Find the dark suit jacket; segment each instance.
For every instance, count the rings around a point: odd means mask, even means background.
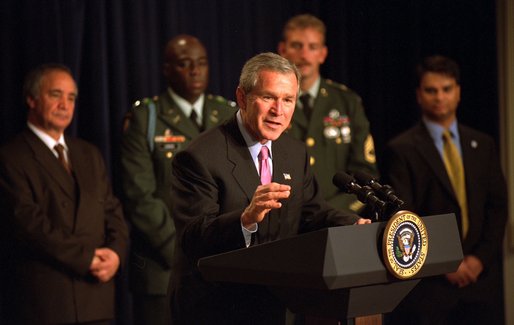
[[[498,272],[501,257],[505,223],[507,216],[507,194],[505,182],[494,143],[491,137],[463,125],[458,125],[465,172],[469,220],[469,231],[462,244],[464,255],[475,254],[484,264],[484,271],[477,284],[469,286],[463,290],[456,290],[448,285],[448,292],[435,294],[441,305],[445,303],[442,299],[453,299],[461,295],[486,300],[495,289],[501,285],[501,276]],[[384,159],[386,182],[390,183],[396,191],[398,196],[406,202],[406,208],[422,216],[450,213],[455,213],[460,227],[460,209],[441,157],[428,131],[423,123],[419,124],[392,140],[388,145]],[[423,306],[419,299],[415,304]],[[427,295],[431,289],[427,286]]]
[[[180,250],[177,259],[180,266],[180,280],[176,287],[175,314],[180,319],[179,324],[202,324],[209,321],[213,324],[235,324],[246,322],[253,324],[273,324],[280,321],[280,314],[285,309],[262,287],[210,284],[203,281],[196,267],[197,260],[204,256],[225,252],[245,247],[240,218],[243,211],[249,204],[260,181],[259,176],[235,118],[221,126],[206,132],[191,142],[187,149],[177,154],[173,162],[172,193],[174,200],[173,216],[177,231]],[[291,185],[291,197],[284,201],[281,209],[274,210],[259,224],[257,233],[253,237],[253,245],[289,237],[305,232],[329,226],[354,224],[358,217],[354,215],[348,215],[329,207],[320,194],[317,183],[310,169],[308,156],[304,144],[284,134],[272,144],[273,182]]]
[[[1,279],[9,290],[6,296],[8,303],[7,312],[13,315],[13,324],[34,324],[83,322],[114,317],[114,279],[103,285],[95,280],[88,272],[95,248],[106,247],[113,249],[119,256],[123,264],[128,237],[119,202],[112,194],[103,161],[98,150],[86,142],[70,137],[65,138],[69,151],[69,156],[75,179],[67,173],[54,155],[33,132],[28,129],[0,149],[0,192],[4,232],[2,247],[9,262],[3,265],[7,267],[7,275]]]
[[[175,154],[184,148],[195,137],[199,135],[199,130],[175,103],[169,93],[165,92],[157,98],[139,100],[129,112],[126,126],[123,136],[121,156],[125,215],[131,223],[131,244],[129,270],[130,287],[133,292],[140,294],[165,295],[168,291],[175,240],[175,229],[169,212],[172,202],[170,195],[171,162]],[[203,124],[206,130],[231,117],[235,110],[232,103],[220,96],[206,95],[203,110]],[[150,150],[147,139],[148,129],[148,105],[151,100],[155,103],[156,111],[155,133],[153,138],[154,150]],[[163,141],[163,135],[171,135],[176,137],[168,141]]]

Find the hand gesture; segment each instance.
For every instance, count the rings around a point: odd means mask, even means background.
[[[241,217],[243,227],[250,229],[254,224],[262,221],[270,210],[279,208],[283,205],[278,200],[287,199],[290,195],[291,186],[290,186],[272,182],[268,184],[258,186],[253,196],[249,206],[246,208]]]

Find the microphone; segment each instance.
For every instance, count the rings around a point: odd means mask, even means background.
[[[393,205],[398,209],[399,209],[404,205],[404,201],[403,201],[396,196],[394,191],[392,187],[388,185],[382,185],[372,176],[364,172],[356,171],[354,174],[354,176],[360,184],[363,184],[372,188],[379,198]]]
[[[368,186],[360,186],[353,177],[343,172],[337,172],[333,177],[333,184],[340,189],[348,193],[354,194],[357,196],[358,200],[366,204],[370,204],[376,209],[378,208],[379,211],[383,211],[386,205],[386,203],[378,198],[374,193],[372,189]]]

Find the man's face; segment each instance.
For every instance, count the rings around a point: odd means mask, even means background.
[[[279,54],[286,58],[297,66],[301,73],[303,79],[315,80],[319,75],[319,67],[324,62],[327,55],[327,49],[324,43],[324,37],[320,32],[312,28],[307,28],[305,29],[296,29],[287,31],[285,35],[286,39],[279,44]]]
[[[276,140],[289,125],[294,111],[298,89],[298,82],[294,73],[282,73],[264,70],[259,73],[259,81],[251,92],[247,94],[239,87],[236,92],[238,104],[241,110],[241,114],[244,125],[254,139],[264,144],[269,140]]]
[[[29,107],[29,121],[52,136],[60,136],[72,121],[77,93],[76,85],[72,77],[67,72],[57,70],[49,72],[42,77],[40,85],[39,93],[35,99],[31,97],[27,98],[27,103]]]
[[[426,72],[420,80],[420,84],[416,91],[417,99],[418,103],[421,108],[424,115],[429,119],[435,122],[444,124],[451,123],[455,118],[457,109],[460,99],[460,87],[454,78],[444,74],[430,72]]]
[[[206,90],[208,82],[208,69],[209,71],[208,59],[205,48],[199,42],[188,39],[181,39],[172,46],[168,48],[166,55],[166,62],[164,66],[164,74],[171,88],[179,95],[193,104]]]

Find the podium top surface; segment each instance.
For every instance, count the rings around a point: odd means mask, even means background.
[[[209,281],[243,283],[273,286],[319,289],[338,289],[401,281],[392,276],[385,267],[381,255],[381,244],[385,223],[378,222],[365,225],[356,225],[328,228],[309,233],[233,251],[200,259],[198,266],[203,277]],[[426,225],[429,239],[429,249],[425,264],[421,270],[413,279],[442,274],[455,271],[463,257],[457,224],[453,213],[422,218]]]

